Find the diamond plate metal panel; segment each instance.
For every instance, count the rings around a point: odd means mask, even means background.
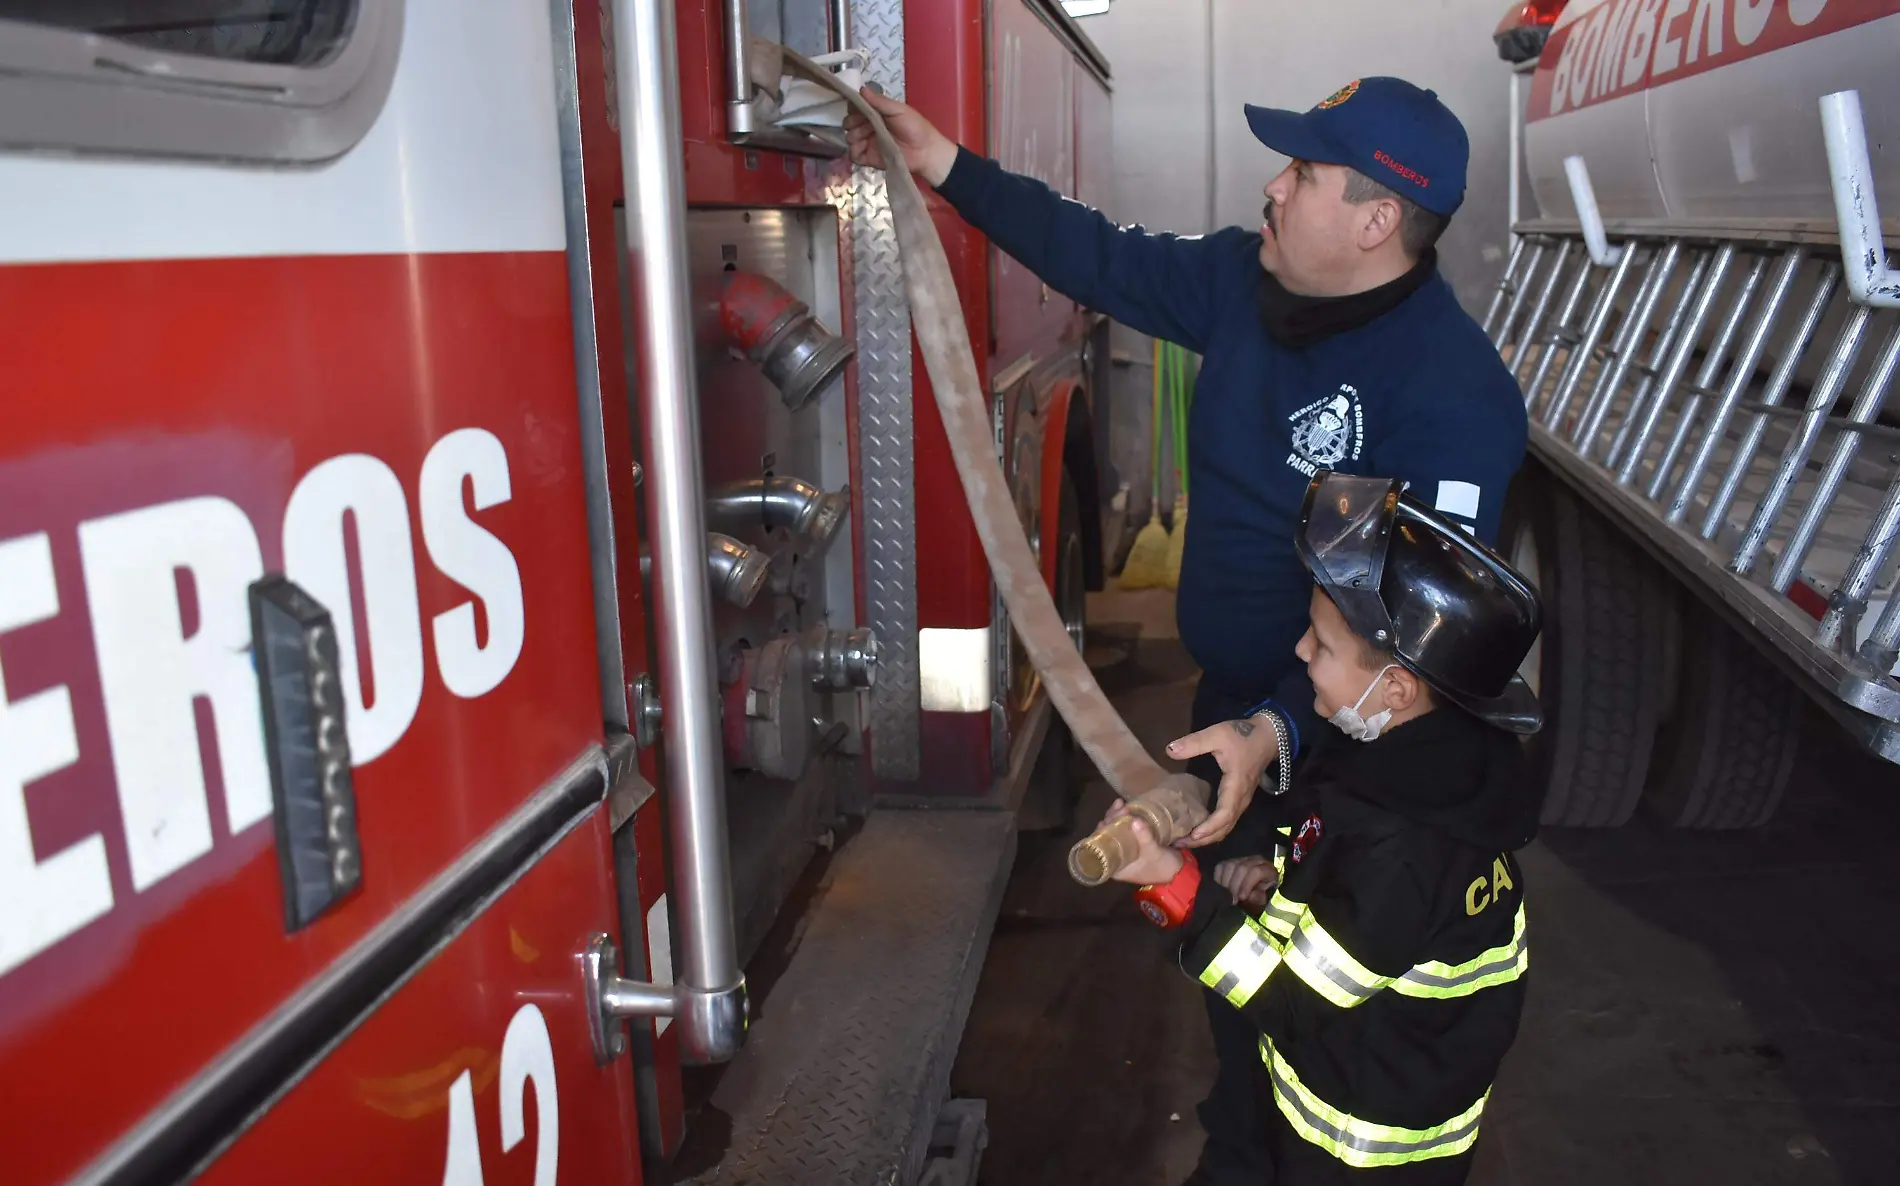
[[[863,499],[862,534],[868,621],[881,642],[878,678],[870,694],[872,769],[881,778],[914,779],[919,776],[920,677],[917,642],[911,335],[909,312],[893,219],[883,174],[856,168],[842,211],[849,223],[858,347],[859,452]],[[871,52],[869,78],[893,96],[904,96],[903,0],[852,0],[852,41]]]
[[[763,1002],[744,1048],[714,1092],[711,1106],[731,1119],[729,1143],[718,1165],[692,1180],[698,1186],[899,1186],[916,1180],[941,1105],[1015,851],[1015,816],[1004,811],[881,811],[841,850],[823,886],[796,956]]]

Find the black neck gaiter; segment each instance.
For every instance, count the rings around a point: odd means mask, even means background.
[[[1302,349],[1328,337],[1362,327],[1401,304],[1429,279],[1435,270],[1435,250],[1430,250],[1403,276],[1364,292],[1337,297],[1311,297],[1289,293],[1272,274],[1262,271],[1259,295],[1259,311],[1265,331],[1281,346],[1291,349]]]

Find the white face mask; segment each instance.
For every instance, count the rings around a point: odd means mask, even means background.
[[[1392,714],[1389,709],[1383,710],[1368,718],[1362,717],[1359,710],[1364,703],[1381,684],[1386,673],[1393,669],[1393,665],[1386,665],[1378,674],[1354,705],[1340,709],[1331,716],[1330,722],[1348,736],[1356,740],[1367,742],[1375,740],[1389,723]]]

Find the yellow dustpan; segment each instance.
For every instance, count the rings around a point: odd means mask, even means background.
[[[1153,488],[1150,519],[1139,531],[1128,555],[1120,580],[1122,589],[1142,589],[1168,586],[1168,558],[1170,538],[1161,521],[1161,489],[1162,377],[1161,373],[1162,343],[1156,338],[1154,345],[1153,401],[1154,413],[1151,437],[1151,469]]]

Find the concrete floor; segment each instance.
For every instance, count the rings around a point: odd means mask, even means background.
[[[1769,828],[1749,833],[1679,833],[1640,819],[1617,831],[1548,830],[1523,855],[1532,906],[1533,971],[1524,1025],[1489,1105],[1473,1182],[1482,1186],[1681,1183],[1810,1184],[1900,1182],[1900,879],[1900,772],[1845,749],[1824,724],[1816,729],[1782,810]],[[954,1093],[989,1100],[990,1145],[981,1172],[985,1186],[1064,1182],[1173,1186],[1193,1167],[1201,1141],[1193,1110],[1211,1076],[1212,1054],[1195,988],[1174,969],[1167,940],[1138,918],[1124,891],[1082,890],[1067,878],[1062,857],[1075,836],[1025,837],[954,1073]],[[1184,731],[1195,670],[1174,636],[1169,594],[1108,592],[1091,600],[1091,661],[1112,697],[1151,749]],[[1075,832],[1087,831],[1109,802],[1106,785],[1090,784]]]

